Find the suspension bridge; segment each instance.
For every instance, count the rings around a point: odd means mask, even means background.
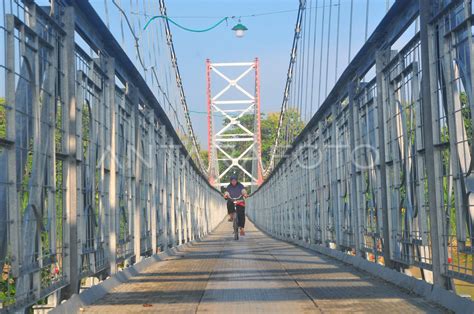
[[[370,10],[376,1],[312,0],[294,1],[296,21],[276,133],[265,164],[262,160],[260,89],[260,60],[207,61],[207,98],[208,160],[204,160],[190,114],[171,30],[176,23],[167,16],[165,1],[142,1],[17,0],[0,0],[0,265],[0,309],[1,313],[258,312],[474,312],[474,174],[472,113],[474,109],[473,8],[471,0],[386,0],[385,12],[374,22]],[[246,202],[247,234],[235,242],[220,188],[225,185],[231,172],[237,170],[252,193]],[[294,133],[290,112],[298,112],[305,129]],[[248,29],[239,22],[234,28],[239,37]],[[224,98],[226,91],[236,89],[240,98]],[[208,31],[231,19],[225,16],[209,29],[189,31]],[[357,15],[354,6],[363,6],[364,16]],[[225,72],[228,68],[238,69],[236,76]]]

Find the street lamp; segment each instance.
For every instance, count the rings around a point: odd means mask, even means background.
[[[233,32],[234,30],[235,32],[236,37],[240,38],[244,36],[246,30],[247,32],[248,28],[239,22],[239,23],[232,28]]]

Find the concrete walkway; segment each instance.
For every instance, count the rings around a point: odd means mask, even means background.
[[[251,313],[297,313],[342,312],[400,313],[423,312],[442,312],[442,310],[417,297],[381,280],[360,272],[349,266],[302,248],[268,237],[248,222],[247,235],[239,241],[233,241],[231,223],[224,223],[211,235],[202,241],[187,248],[179,255],[162,262],[158,262],[128,282],[119,286],[94,304],[83,309],[87,313],[176,312]]]

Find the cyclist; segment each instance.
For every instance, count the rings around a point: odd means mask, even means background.
[[[247,197],[247,193],[243,185],[237,180],[237,176],[231,175],[230,179],[230,183],[227,187],[224,196],[228,201],[227,206],[229,217],[229,221],[232,221],[232,215],[236,210],[237,216],[238,226],[240,229],[240,235],[243,236],[245,235],[244,226],[245,228],[245,202],[243,198]],[[235,205],[233,200],[242,198]]]

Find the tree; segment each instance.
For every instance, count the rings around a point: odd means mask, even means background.
[[[274,144],[277,133],[280,116],[279,112],[275,113],[269,113],[267,118],[263,119],[261,124],[262,144],[262,162],[265,168],[267,167],[271,157],[271,151]],[[284,115],[280,137],[280,144],[283,142],[281,138],[289,138],[291,140],[296,138],[305,127],[304,121],[302,121],[300,113],[296,108],[288,108]]]
[[[261,118],[261,135],[262,157],[262,162],[264,167],[268,166],[271,155],[272,148],[274,144],[277,133],[280,116],[280,112],[271,112],[267,114],[262,113]],[[286,136],[291,139],[294,139],[303,129],[305,125],[301,118],[300,113],[295,108],[291,108],[286,111],[282,126],[282,132],[280,136]],[[233,157],[236,157],[248,147],[248,142],[238,142],[226,146],[226,152]],[[254,115],[246,115],[240,119],[240,123],[246,128],[250,130],[254,129]],[[237,127],[233,127],[228,129],[224,134],[244,134],[244,131]],[[227,125],[229,121],[225,119],[222,125]],[[247,166],[251,166],[250,161]],[[223,157],[219,153],[218,156]]]
[[[276,136],[280,114],[281,113],[274,112],[268,114],[261,122],[262,159],[262,164],[263,162],[264,168],[268,163],[270,158],[271,150],[274,144]]]
[[[291,141],[297,137],[303,129],[304,129],[305,125],[304,121],[301,119],[301,115],[296,108],[291,108],[286,111],[285,116],[283,121],[282,130],[283,134],[286,134],[287,138]]]
[[[194,146],[190,135],[184,133],[177,130],[178,137],[179,137],[185,148],[194,162],[199,167],[198,155],[197,157],[196,151],[193,146]],[[200,150],[199,155],[200,156],[203,163],[204,170],[205,169],[207,169],[207,151]],[[203,158],[204,156],[204,151],[205,153],[205,159]]]
[[[201,159],[206,170],[208,167],[209,162],[208,159],[208,151],[206,150],[201,150],[200,153]]]

